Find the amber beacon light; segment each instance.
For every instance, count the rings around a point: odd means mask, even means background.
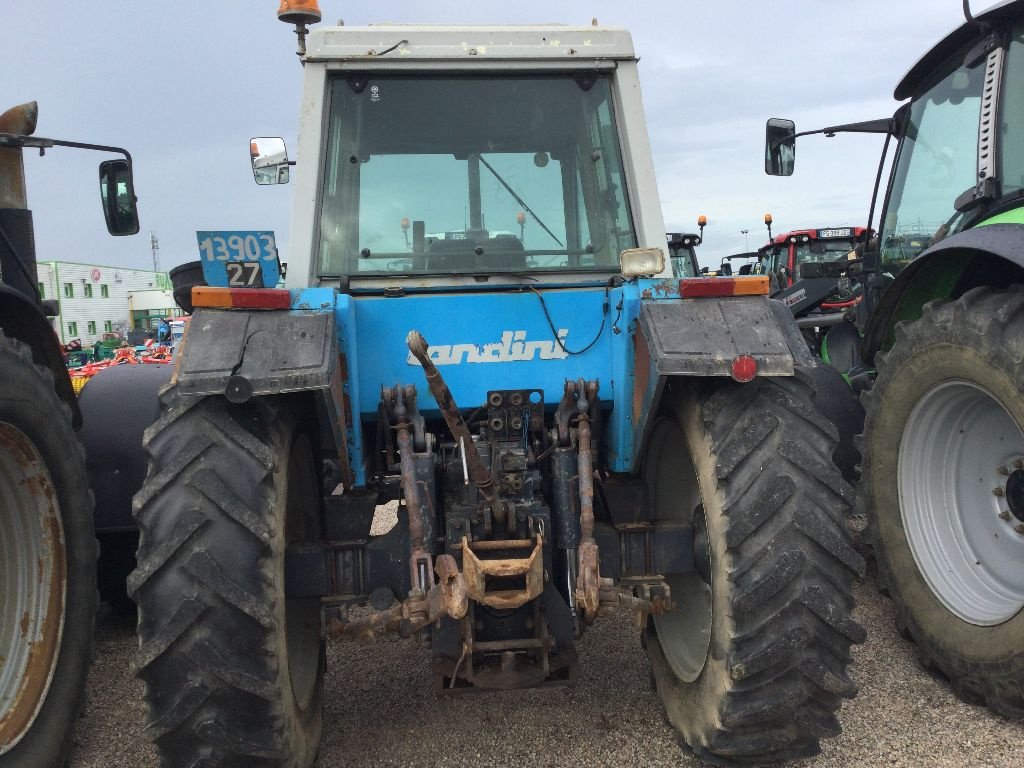
[[[322,17],[317,0],[281,0],[277,15],[278,19],[283,22],[295,25],[295,32],[298,38],[298,49],[296,53],[300,56],[304,56],[306,51],[305,44],[305,38],[308,31],[307,25],[320,22]]]

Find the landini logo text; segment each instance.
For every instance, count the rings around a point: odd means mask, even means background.
[[[436,366],[467,363],[498,363],[531,361],[538,357],[542,360],[564,359],[569,356],[555,340],[541,341],[526,341],[527,332],[523,330],[502,332],[500,342],[481,344],[464,343],[448,345],[431,345],[428,349],[429,357]],[[558,329],[558,339],[564,344],[569,332],[567,329]],[[410,365],[420,365],[410,351],[406,362]]]

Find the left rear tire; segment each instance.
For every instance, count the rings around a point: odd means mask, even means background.
[[[150,457],[150,472],[134,503],[140,531],[138,566],[129,579],[129,590],[138,604],[140,649],[136,664],[145,683],[149,715],[146,730],[168,768],[215,766],[222,768],[305,768],[313,763],[319,750],[323,675],[325,659],[318,598],[289,599],[285,590],[285,548],[290,543],[318,539],[321,493],[314,437],[286,404],[257,399],[240,407],[218,397],[184,398],[172,389],[164,393],[163,416],[147,431],[144,445]]]

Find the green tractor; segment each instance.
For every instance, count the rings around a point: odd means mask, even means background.
[[[768,121],[765,170],[774,175],[792,174],[796,137],[807,133],[878,132],[897,142],[877,235],[852,269],[866,287],[853,322],[832,327],[826,337],[831,360],[862,393],[867,418],[858,446],[863,456],[857,505],[867,518],[867,536],[878,562],[880,583],[896,603],[898,629],[917,644],[920,661],[948,677],[958,695],[1009,717],[1024,717],[1024,147],[1013,132],[1024,123],[1024,2],[1014,0],[972,18],[933,47],[898,84],[894,96],[903,103],[891,118],[797,133],[791,121]]]

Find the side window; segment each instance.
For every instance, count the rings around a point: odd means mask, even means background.
[[[109,287],[105,284],[101,286],[101,298],[109,298]]]
[[[83,286],[83,290],[85,298],[93,298],[93,289],[91,284],[86,284]]]
[[[74,337],[78,335],[77,322],[69,322],[67,326],[69,336]]]
[[[112,323],[112,321],[108,320],[104,322],[104,332],[112,332],[113,328]]]
[[[94,336],[97,332],[97,325],[95,321],[88,321],[87,328],[87,333]]]
[[[999,124],[999,145],[1001,153],[1000,177],[1004,194],[1024,189],[1024,143],[1021,139],[1021,135],[1024,131],[1024,24],[1018,24],[1014,30],[1006,58],[1004,79],[1002,86],[1003,101]]]
[[[73,283],[64,283],[63,288],[64,298],[74,298],[74,288]]]

